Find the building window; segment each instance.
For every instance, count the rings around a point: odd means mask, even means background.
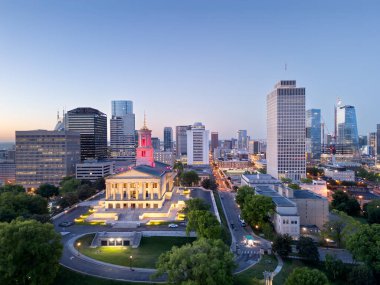
[[[153,183],[153,188],[157,188],[158,186],[158,184],[157,183]]]
[[[149,198],[149,192],[147,190],[146,192],[145,195],[146,193],[145,197],[148,198]]]

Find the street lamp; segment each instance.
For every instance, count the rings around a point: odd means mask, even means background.
[[[77,255],[79,256],[80,255],[79,248],[81,246],[81,242],[78,242],[77,245]]]
[[[134,271],[132,267],[132,260],[133,258],[131,254],[130,259],[130,270],[133,271]]]

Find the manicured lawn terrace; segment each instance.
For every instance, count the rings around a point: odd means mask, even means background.
[[[122,247],[106,246],[94,248],[89,247],[94,236],[93,234],[91,235],[87,235],[77,240],[75,244],[79,242],[82,244],[79,249],[81,253],[89,257],[100,261],[123,266],[130,266],[130,256],[132,256],[132,267],[149,268],[155,268],[156,263],[160,254],[170,250],[174,245],[179,247],[187,243],[191,243],[196,239],[189,237],[143,237],[139,247],[135,249],[130,247]]]
[[[254,285],[258,284],[258,280],[263,280],[264,278],[263,272],[268,271],[273,272],[273,271],[276,267],[278,263],[276,258],[272,255],[264,255],[261,259],[259,263],[256,264],[247,270],[239,274],[234,277],[234,285]],[[284,284],[282,283],[277,283],[280,284]]]

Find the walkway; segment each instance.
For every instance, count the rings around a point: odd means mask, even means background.
[[[164,283],[166,279],[166,275],[159,278],[152,281],[151,276],[157,271],[154,269],[138,268],[132,267],[132,270],[128,267],[110,264],[95,260],[78,253],[73,244],[79,236],[76,235],[68,239],[67,238],[64,247],[61,259],[61,265],[62,265],[72,270],[85,274],[97,277],[122,281],[155,283]]]

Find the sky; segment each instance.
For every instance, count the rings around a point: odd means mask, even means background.
[[[136,129],[142,127],[145,110],[148,125],[153,131],[153,136],[163,137],[163,127],[203,122],[210,131],[219,131],[219,139],[235,137],[238,129],[246,129],[252,138],[266,138],[266,96],[280,79],[295,79],[299,87],[306,87],[306,108],[322,108],[322,116],[329,132],[333,132],[333,111],[337,98],[356,107],[359,134],[366,134],[375,129],[380,120],[379,114],[380,96],[377,85],[380,81],[380,1],[319,0],[315,1],[193,0],[189,1],[167,0],[103,0],[30,1],[4,0],[0,2],[0,141],[14,141],[14,130],[52,129],[56,122],[57,111],[68,110],[78,107],[94,107],[110,116],[112,100],[133,100],[136,117]]]

